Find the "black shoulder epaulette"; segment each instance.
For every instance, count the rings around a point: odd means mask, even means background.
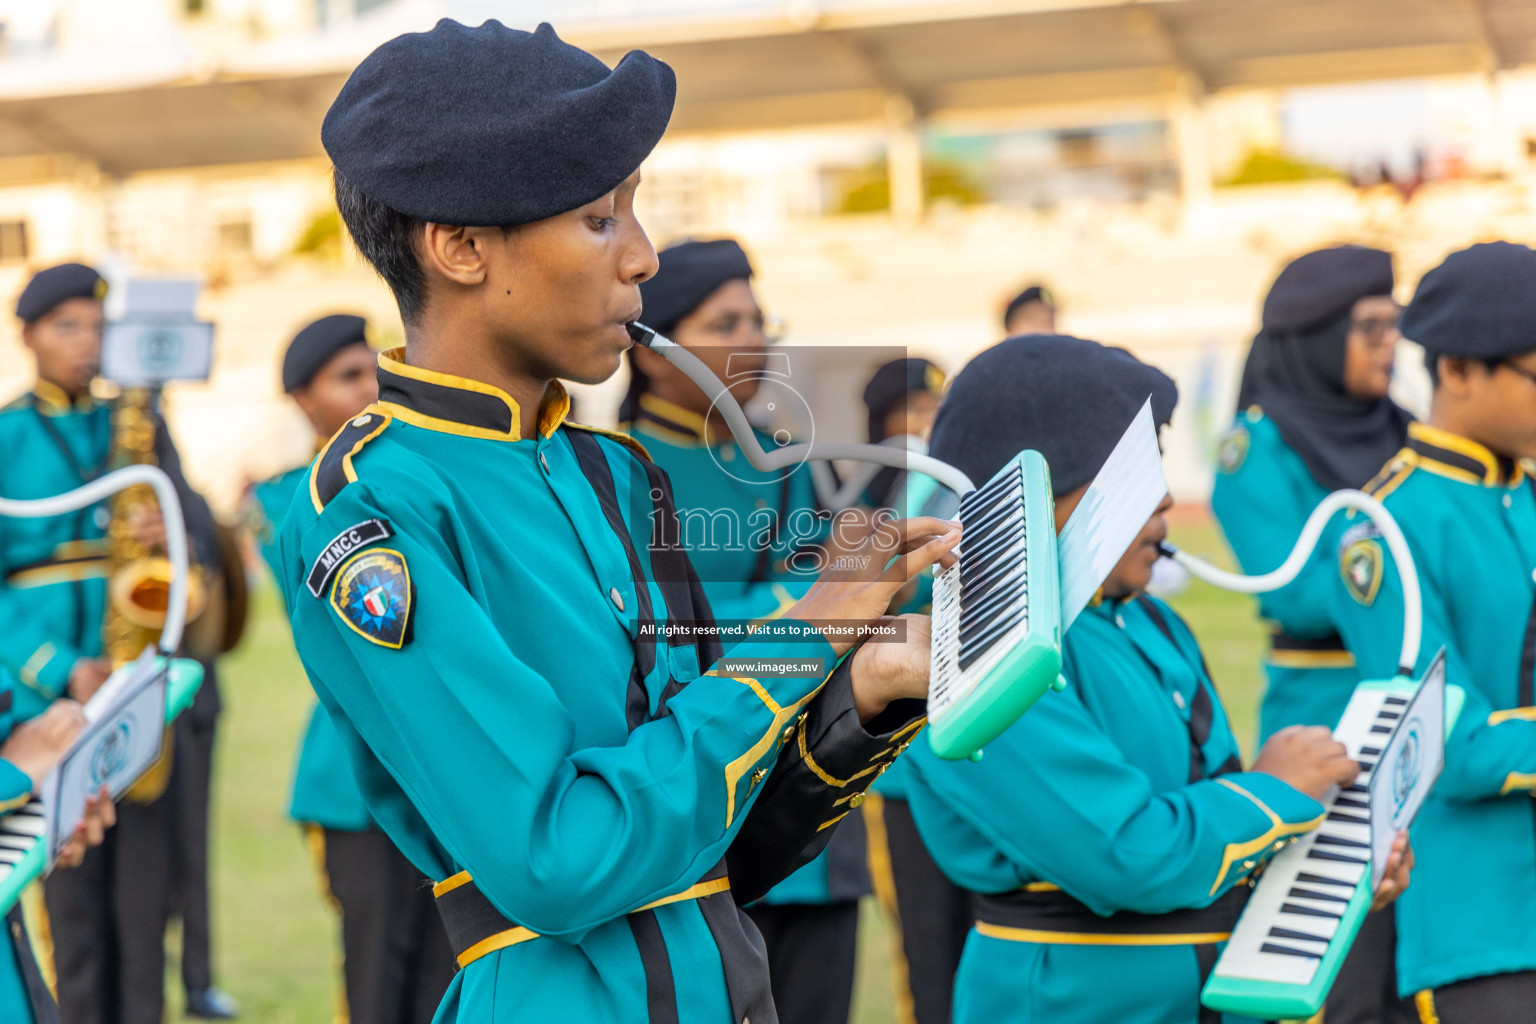
[[[638,440],[627,434],[594,426],[582,424],[568,419],[562,422],[564,426],[607,437],[623,445],[648,462],[654,462],[649,452]]]
[[[1366,494],[1376,496],[1396,478],[1407,475],[1417,463],[1412,449],[1404,448],[1387,462],[1374,478],[1373,478],[1361,488]]]
[[[316,512],[320,512],[347,484],[357,479],[352,459],[370,441],[380,435],[392,420],[391,414],[376,405],[370,405],[360,414],[347,422],[322,449],[315,461],[309,475],[309,493]]]

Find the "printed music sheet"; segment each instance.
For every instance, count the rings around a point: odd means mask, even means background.
[[[1058,552],[1063,632],[1068,628],[1104,582],[1168,492],[1153,414],[1150,395],[1058,535]]]

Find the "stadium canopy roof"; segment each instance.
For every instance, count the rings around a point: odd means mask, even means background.
[[[1505,69],[1536,62],[1536,0],[822,0],[763,1],[740,6],[700,5],[689,11],[619,20],[564,21],[561,34],[613,61],[630,48],[645,48],[675,66],[681,82],[673,132],[747,130],[885,119],[894,95],[920,115],[1024,108],[1083,100],[1135,99],[1245,87],[1276,87]],[[121,45],[111,52],[70,50],[0,63],[0,158],[68,154],[86,158],[111,175],[175,167],[319,156],[318,128],[322,114],[352,66],[384,37],[431,23],[431,13],[453,13],[451,0],[424,0],[361,19],[343,30],[255,42],[215,43],[191,33],[160,46]]]

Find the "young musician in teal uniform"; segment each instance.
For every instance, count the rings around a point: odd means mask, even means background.
[[[0,828],[6,815],[26,805],[48,772],[57,765],[86,724],[81,704],[66,698],[55,701],[46,710],[29,721],[17,724],[13,716],[14,692],[7,681],[0,679]],[[6,914],[4,947],[0,949],[0,1019],[17,1024],[59,1024],[58,1010],[34,956],[19,903]],[[79,866],[87,848],[99,845],[115,821],[115,809],[104,793],[88,800],[86,814],[76,830],[74,841],[59,858],[57,870],[67,871]]]
[[[453,959],[429,889],[422,886],[422,876],[373,821],[329,715],[317,704],[312,712],[298,755],[289,814],[301,823],[341,919],[345,1005],[351,1020],[429,1024],[453,974]],[[376,357],[367,340],[363,317],[335,313],[315,320],[297,333],[286,350],[282,367],[282,384],[314,428],[318,447],[378,397]],[[252,518],[261,552],[274,574],[280,571],[276,533],[294,498],[308,482],[308,462],[255,486]]]
[[[947,876],[977,895],[977,918],[956,976],[955,1019],[960,1024],[1049,1021],[1055,1024],[1205,1024],[1222,1019],[1199,1006],[1199,991],[1245,901],[1255,872],[1276,851],[1323,820],[1319,796],[1359,772],[1326,727],[1292,727],[1271,737],[1248,772],[1239,763],[1238,746],[1193,634],[1168,605],[1143,593],[1166,532],[1166,498],[1105,582],[1100,600],[1084,611],[1063,637],[1065,692],[1048,694],[986,749],[980,762],[942,762],[921,742],[911,751],[909,797],[922,838]],[[1060,335],[1010,339],[978,356],[953,381],[935,425],[931,453],[984,481],[1024,447],[1040,450],[1051,466],[1058,524],[1065,522],[1125,429],[1150,394],[1157,423],[1166,425],[1178,397],[1172,380],[1123,351]],[[1394,865],[1381,898],[1391,898],[1407,871]]]
[[[1261,328],[1248,354],[1238,398],[1236,423],[1222,441],[1211,507],[1243,572],[1256,575],[1273,571],[1286,558],[1314,507],[1332,490],[1362,487],[1403,444],[1410,417],[1388,397],[1398,332],[1391,255],[1361,246],[1343,246],[1306,253],[1283,268],[1264,301]],[[1329,594],[1337,584],[1334,545],[1325,538],[1293,584],[1259,598],[1260,615],[1271,625],[1271,642],[1264,666],[1267,682],[1260,713],[1260,742],[1287,725],[1336,725],[1360,677],[1332,621]],[[1392,912],[1370,915],[1356,939],[1326,1006],[1328,1024],[1391,1024],[1412,1019],[1412,1006],[1396,996]]]
[[[104,849],[90,851],[79,869],[52,874],[44,886],[53,941],[63,1024],[159,1024],[163,1009],[164,933],[170,913],[177,800],[164,796],[148,804],[125,802]],[[23,341],[36,361],[35,387],[0,410],[0,494],[10,498],[39,498],[71,491],[109,470],[113,443],[110,405],[97,401],[89,390],[101,359],[105,283],[95,269],[66,263],[35,274],[16,301]],[[106,679],[111,667],[102,656],[102,627],[107,597],[109,511],[105,502],[73,514],[39,519],[0,519],[0,666],[16,681],[13,714],[19,720],[31,719],[63,695],[86,701]],[[172,479],[180,496],[194,562],[208,566],[219,564],[213,520],[205,502],[185,483],[176,450],[162,421],[154,439],[154,460]],[[128,524],[139,543],[155,547],[163,538],[163,521],[152,511]]]
[[[1536,1005],[1536,762],[1536,581],[1536,500],[1518,461],[1536,456],[1536,298],[1536,251],[1520,245],[1493,242],[1454,253],[1422,279],[1403,317],[1403,335],[1423,345],[1435,385],[1428,419],[1410,426],[1407,444],[1368,488],[1396,518],[1411,548],[1423,599],[1422,672],[1443,645],[1447,653],[1447,682],[1466,688],[1467,702],[1447,743],[1444,772],[1412,828],[1419,864],[1413,887],[1396,906],[1398,983],[1402,994],[1414,996],[1422,1020],[1451,1024],[1528,1022]],[[1386,678],[1395,672],[1402,635],[1403,599],[1399,573],[1374,528],[1355,520],[1339,538],[1333,613],[1363,677]]]
[[[899,1024],[949,1024],[954,976],[973,919],[970,894],[947,879],[928,853],[917,830],[905,795],[909,761],[901,759],[880,779],[863,808],[869,836],[869,863],[873,889],[888,917],[892,966],[891,974]],[[861,396],[868,415],[868,437],[874,443],[903,434],[927,440],[946,384],[943,372],[927,359],[911,357],[887,361],[872,375]],[[901,470],[883,469],[868,487],[867,501],[877,507],[901,500],[907,477]],[[932,581],[925,577],[906,607],[926,612],[931,603]]]
[[[747,464],[708,395],[661,356],[646,348],[630,349],[631,379],[619,418],[670,480],[689,558],[717,620],[754,619],[778,615],[806,592],[815,574],[794,571],[789,562],[796,549],[826,535],[809,468],[801,464],[788,471],[760,471]],[[856,813],[840,826],[823,853],[772,889],[747,911],[766,942],[774,1000],[782,1021],[846,1024],[853,994],[859,898],[870,892],[862,817]],[[658,272],[639,286],[647,325],[704,359],[743,405],[757,393],[766,350],[765,317],[751,287],[753,270],[746,254],[736,240],[685,241],[658,252]],[[759,429],[758,442],[766,452],[778,447],[773,438]]]
[[[384,43],[355,70],[326,116],[321,139],[334,162],[337,203],[356,245],[390,285],[402,312],[407,344],[380,357],[380,401],[352,419],[323,449],[280,531],[278,560],[299,654],[346,750],[371,816],[429,878],[460,966],[437,1017],[439,1024],[610,1020],[724,1024],[776,1021],[760,935],[740,910],[821,850],[852,802],[897,753],[896,735],[917,727],[927,683],[926,619],[907,618],[907,642],[853,644],[850,635],[808,622],[875,622],[908,579],[932,563],[952,563],[959,526],[930,518],[889,524],[821,577],[789,611],[722,655],[703,591],[680,546],[668,479],[633,439],[570,424],[560,378],[596,384],[618,371],[656,255],[633,213],[639,165],[664,132],[676,90],[669,67],[638,51],[611,69],[542,26],[534,33],[449,22]]]

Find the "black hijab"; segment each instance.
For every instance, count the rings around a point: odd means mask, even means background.
[[[1361,399],[1350,396],[1344,385],[1345,351],[1354,303],[1365,297],[1391,295],[1394,282],[1390,254],[1361,246],[1342,246],[1304,254],[1281,271],[1264,302],[1261,328],[1253,343],[1244,366],[1237,404],[1238,412],[1257,404],[1276,425],[1284,442],[1302,458],[1316,482],[1329,490],[1364,486],[1403,445],[1411,416],[1388,397]]]

